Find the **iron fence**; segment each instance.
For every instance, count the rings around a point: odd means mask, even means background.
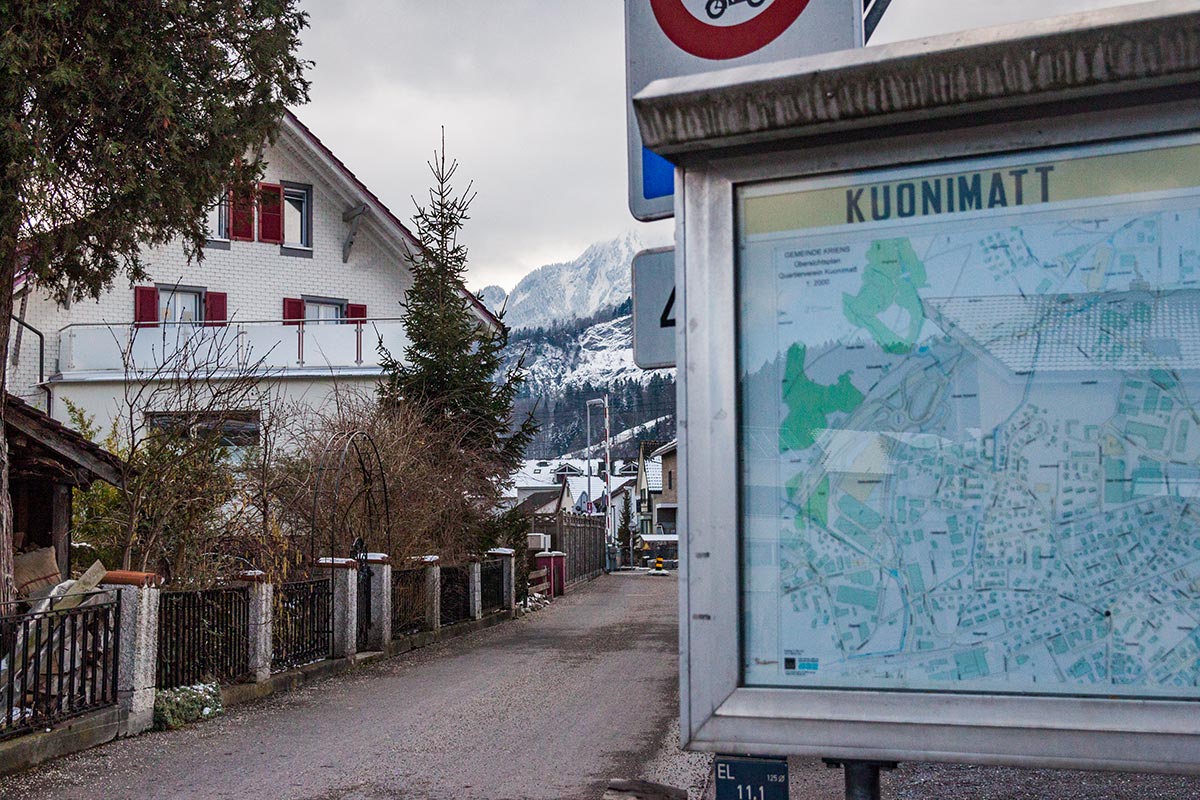
[[[81,596],[0,605],[0,739],[44,728],[58,721],[116,704],[118,660],[119,601],[115,595],[105,592],[96,592]]]
[[[276,587],[272,634],[273,644],[272,671],[282,671],[329,658],[332,641],[332,588],[330,578],[285,583]]]
[[[395,570],[392,574],[392,592],[393,636],[401,636],[427,629],[426,569]]]
[[[460,567],[442,567],[440,571],[440,623],[443,627],[465,621],[471,618],[470,601],[469,570],[466,566]]]
[[[480,571],[481,610],[484,614],[504,609],[505,603],[504,562],[498,558],[481,561]]]
[[[157,686],[164,689],[210,681],[221,683],[234,683],[246,677],[249,672],[249,593],[245,586],[197,590],[164,592],[159,596]]]

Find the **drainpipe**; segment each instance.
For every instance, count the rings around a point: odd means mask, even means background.
[[[38,385],[46,394],[46,413],[52,416],[52,390],[45,383],[45,339],[43,333],[15,315],[11,315],[11,319],[24,329],[36,336],[38,340],[38,351],[39,362]]]

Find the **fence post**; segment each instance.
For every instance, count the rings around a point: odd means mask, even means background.
[[[273,585],[265,579],[265,575],[260,572],[256,575],[244,572],[240,577],[249,582],[249,669],[255,683],[263,683],[270,680],[273,656]]]
[[[333,585],[332,602],[332,658],[351,658],[357,653],[357,560],[350,558],[323,558],[318,561],[319,566],[331,569]]]
[[[157,675],[158,616],[159,600],[158,577],[151,575],[143,582],[154,586],[104,584],[103,588],[116,592],[119,599],[117,698],[121,716],[119,736],[134,736],[152,727]]]
[[[380,553],[371,553],[368,559],[368,566],[371,572],[371,624],[368,634],[368,644],[373,650],[383,651],[390,648],[393,634],[392,627],[393,598],[392,567],[390,557]]]
[[[425,564],[425,592],[426,628],[431,631],[438,631],[441,626],[441,589],[440,560],[437,555],[422,557]]]
[[[515,561],[515,550],[508,548],[494,548],[489,550],[488,554],[501,560],[503,565],[504,601],[504,609],[513,610],[516,606]]]
[[[481,565],[479,561],[472,561],[467,564],[468,580],[469,610],[470,619],[477,620],[482,618],[481,587]]]

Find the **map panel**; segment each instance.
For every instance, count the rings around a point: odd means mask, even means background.
[[[744,680],[750,686],[799,686],[1200,698],[1200,147],[1192,139],[970,163],[825,182],[790,182],[740,190],[738,277]]]

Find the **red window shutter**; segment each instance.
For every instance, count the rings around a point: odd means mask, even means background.
[[[207,291],[204,299],[205,307],[205,324],[209,326],[224,326],[227,322],[227,293]]]
[[[283,315],[284,323],[295,325],[300,323],[304,317],[304,303],[302,299],[290,298],[283,298]]]
[[[157,288],[152,286],[139,286],[134,288],[134,320],[138,327],[155,326],[159,321],[159,300]]]
[[[346,308],[346,321],[351,322],[365,320],[367,316],[366,305],[364,304],[347,303]]]
[[[268,184],[259,184],[258,231],[258,239],[262,242],[281,244],[283,240],[283,190],[280,185]]]
[[[254,207],[253,198],[249,192],[235,192],[231,191],[229,197],[229,239],[237,241],[254,241]]]

